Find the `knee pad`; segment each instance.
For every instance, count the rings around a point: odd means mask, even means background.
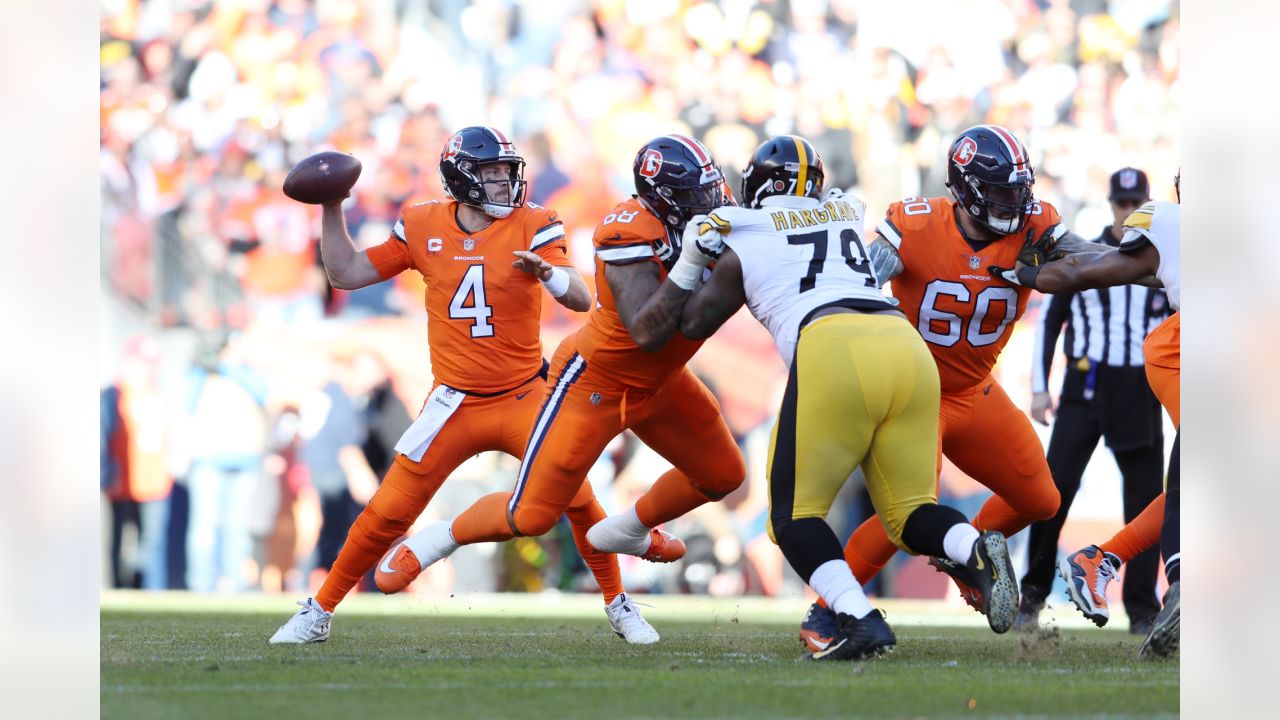
[[[735,453],[734,459],[725,462],[725,466],[713,475],[709,475],[696,478],[690,477],[690,481],[697,490],[710,499],[719,500],[736,490],[745,481],[746,471],[745,463],[739,453]]]
[[[556,524],[558,517],[535,511],[524,511],[520,508],[513,513],[508,510],[508,520],[512,530],[518,536],[538,537],[550,531]]]
[[[1019,508],[1019,512],[1034,521],[1049,520],[1056,516],[1061,502],[1061,494],[1053,483],[1040,483],[1041,490],[1033,497],[1028,499],[1024,506]]]

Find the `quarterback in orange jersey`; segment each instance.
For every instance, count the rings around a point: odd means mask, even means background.
[[[937,364],[941,384],[940,449],[958,468],[995,492],[972,521],[975,528],[1011,536],[1032,522],[1054,516],[1060,501],[1039,439],[1027,418],[990,374],[998,356],[1009,339],[1012,326],[1025,310],[1029,291],[990,276],[987,266],[1013,267],[1017,259],[1067,234],[1054,207],[1033,197],[1034,173],[1024,145],[1004,127],[982,124],[963,131],[949,147],[948,184],[953,198],[910,198],[891,204],[869,251],[880,282],[890,281],[901,310],[922,335]],[[859,582],[866,583],[897,552],[878,518],[873,518],[858,528],[846,543],[845,556]],[[936,557],[930,562],[954,578],[971,606],[982,607],[967,568]]]
[[[327,640],[333,611],[344,596],[413,523],[451,472],[467,458],[492,449],[520,457],[545,391],[546,366],[540,342],[541,285],[564,306],[580,312],[590,308],[590,291],[566,258],[563,228],[555,212],[524,201],[523,160],[503,133],[490,127],[468,127],[452,135],[441,156],[440,171],[450,202],[430,202],[405,208],[386,243],[357,253],[347,231],[340,201],[323,206],[322,255],[331,284],[345,290],[380,282],[412,268],[426,281],[429,349],[435,384],[420,414],[396,445],[396,457],[382,484],[356,521],[321,590],[270,639],[274,645]],[[603,591],[607,615],[614,631],[631,643],[654,643],[659,637],[624,595],[616,556],[594,550],[586,540],[586,530],[606,515],[586,484],[556,513],[568,515],[577,545]]]
[[[625,513],[597,522],[586,537],[600,551],[637,555],[656,562],[670,562],[684,556],[684,543],[655,527],[732,492],[745,478],[745,463],[711,393],[684,365],[702,344],[678,334],[683,304],[716,252],[686,240],[688,219],[723,204],[723,176],[704,145],[680,134],[650,140],[638,153],[633,166],[637,197],[616,205],[595,230],[598,300],[585,327],[562,343],[552,362],[551,390],[532,429],[514,492],[487,495],[452,521],[428,526],[395,549],[389,562],[395,573],[377,572],[378,586],[388,592],[404,586],[419,570],[450,555],[459,545],[507,540],[518,535],[542,535],[590,484],[584,483],[588,470],[612,438],[627,428],[674,465]]]

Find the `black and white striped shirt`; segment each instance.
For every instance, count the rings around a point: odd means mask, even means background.
[[[1063,350],[1072,364],[1086,357],[1091,364],[1118,367],[1140,367],[1144,363],[1142,344],[1148,333],[1172,312],[1165,291],[1136,285],[1125,285],[1115,287],[1045,296],[1036,330],[1032,382],[1032,392],[1046,392],[1048,378],[1059,336],[1063,335]],[[1119,244],[1108,226],[1095,242],[1115,246]]]

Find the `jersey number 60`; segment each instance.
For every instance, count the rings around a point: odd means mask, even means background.
[[[927,285],[918,317],[918,330],[928,342],[945,347],[954,346],[964,335],[972,346],[979,347],[992,344],[998,341],[1017,314],[1018,295],[1014,288],[1002,286],[992,286],[982,289],[975,298],[972,312],[968,319],[968,328],[964,328],[964,318],[960,315],[937,308],[936,303],[940,295],[949,297],[960,303],[970,303],[971,291],[962,283],[940,280],[934,280]],[[1004,316],[993,330],[984,333],[982,326],[994,300],[1004,303]],[[944,323],[947,331],[939,332],[934,328]]]

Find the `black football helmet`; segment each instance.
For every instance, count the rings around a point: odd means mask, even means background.
[[[706,213],[725,204],[723,174],[705,146],[696,140],[682,135],[668,135],[653,139],[644,145],[637,154],[632,168],[637,196],[642,204],[673,230],[680,231],[692,216]]]
[[[491,127],[474,126],[461,129],[450,138],[441,154],[440,163],[441,178],[446,192],[458,202],[478,207],[488,216],[499,219],[509,216],[512,211],[524,204],[526,182],[523,177],[525,161],[519,155],[513,143],[501,132]],[[511,168],[509,179],[498,181],[483,181],[479,173],[482,166],[496,163],[509,164]],[[507,203],[495,202],[491,197],[487,185],[505,185],[510,188]]]
[[[962,132],[950,146],[948,162],[948,179],[946,184],[960,207],[985,227],[1001,236],[1021,231],[1032,212],[1034,200],[1032,189],[1035,177],[1026,148],[1009,130],[997,125],[977,125]]]
[[[824,170],[822,160],[811,144],[802,137],[791,135],[780,135],[769,138],[756,149],[742,175],[742,201],[746,207],[759,208],[766,197],[786,195],[817,198],[821,197],[824,181]]]

